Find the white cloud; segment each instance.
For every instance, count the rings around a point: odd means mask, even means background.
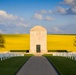
[[[6,11],[0,10],[0,25],[12,25],[19,26],[26,27],[30,24],[28,22],[27,24],[25,20],[24,19],[24,18],[12,15],[13,14],[8,14]]]
[[[69,6],[67,10],[66,8],[66,13],[69,14],[73,14],[71,15],[76,14],[76,0],[64,0],[64,1],[60,3],[65,4]]]
[[[48,10],[48,13],[50,14],[54,13],[50,10]]]
[[[41,20],[51,21],[55,20],[53,17],[49,16],[45,16],[41,14],[37,13],[35,13],[33,17],[34,19]]]
[[[51,33],[55,33],[60,34],[58,33],[63,34],[76,34],[76,24],[70,24],[68,25],[62,26],[56,27],[56,26],[51,28],[50,31]]]
[[[62,7],[59,6],[55,9],[57,9],[55,13],[66,14],[66,9]]]
[[[74,6],[75,4],[76,6],[76,0],[64,0],[62,3]]]
[[[69,34],[69,33],[72,34],[76,34],[76,24],[68,24],[70,25],[66,25],[62,27],[59,28],[63,31],[63,32]]]
[[[52,17],[48,16],[46,16],[45,20],[50,21],[56,20]]]
[[[73,17],[76,19],[76,16]]]
[[[71,9],[73,13],[76,13],[76,6],[75,6]]]
[[[41,10],[41,14],[47,14],[47,11],[45,10]]]
[[[4,30],[3,32],[0,28],[0,34],[3,34],[4,32]]]
[[[37,13],[41,15],[41,16],[45,14],[45,15],[50,14],[73,14],[71,15],[76,14],[76,0],[62,0],[64,1],[60,2],[61,4],[68,5],[68,7],[66,8],[64,8],[60,6],[57,7],[56,10],[53,11],[49,10],[42,10],[38,12]],[[40,20],[42,20],[42,18],[38,17],[38,16],[36,13],[35,16],[37,16],[36,18]]]
[[[1,17],[5,19],[9,19],[14,20],[18,18],[17,16],[13,16],[12,14],[7,14],[7,12],[2,10],[0,10],[0,17]]]
[[[41,14],[52,14],[52,11],[50,10],[42,10],[38,12]]]
[[[58,33],[62,31],[57,27],[53,27],[51,30],[52,33]]]
[[[34,18],[38,20],[43,20],[43,16],[41,14],[37,13],[35,13],[33,17]]]
[[[19,34],[19,32],[14,33],[17,34]]]

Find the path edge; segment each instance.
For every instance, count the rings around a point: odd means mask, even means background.
[[[57,69],[51,61],[50,61],[44,56],[53,67],[57,73],[59,75],[61,75]]]

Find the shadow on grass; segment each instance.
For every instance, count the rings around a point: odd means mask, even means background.
[[[24,56],[22,57],[16,57],[10,58],[6,60],[0,61],[0,75],[16,75],[16,74],[19,70],[24,64],[31,56]]]
[[[52,62],[52,64],[56,69],[59,73],[61,75],[76,75],[76,61],[72,60],[68,58],[55,56],[45,56],[48,60],[51,64]]]

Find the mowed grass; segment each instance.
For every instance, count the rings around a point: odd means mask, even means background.
[[[21,57],[15,57],[11,58],[1,61],[0,62],[0,75],[16,75],[17,72],[24,64],[31,56],[25,56]]]
[[[51,56],[46,56],[46,57],[49,61],[50,62],[51,62],[60,74],[61,75],[76,75],[76,61],[72,60],[68,58],[63,57]]]

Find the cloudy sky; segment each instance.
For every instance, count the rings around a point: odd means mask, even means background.
[[[58,33],[68,34],[73,34],[71,33],[75,34],[76,32],[76,0],[0,0],[0,33],[9,34],[7,33],[12,34],[10,33],[14,34],[29,33],[30,28],[31,28],[36,25],[40,25],[46,28],[49,34],[53,33],[57,34],[55,33],[60,34]]]

